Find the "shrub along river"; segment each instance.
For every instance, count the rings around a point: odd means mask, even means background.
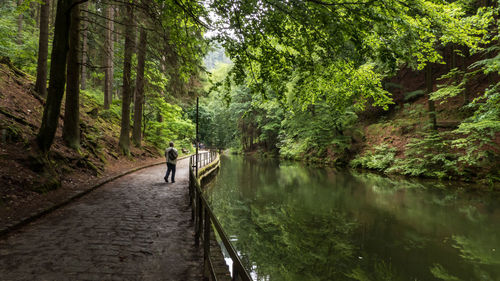
[[[500,280],[500,202],[498,194],[468,191],[455,185],[447,186],[437,181],[431,182],[395,180],[369,173],[340,172],[333,169],[316,168],[299,163],[274,160],[263,160],[231,155],[221,157],[221,172],[208,188],[207,193],[213,209],[254,280],[276,281],[281,280],[293,281],[332,280],[403,280],[407,281],[448,280]]]

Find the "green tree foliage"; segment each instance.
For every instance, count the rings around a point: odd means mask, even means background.
[[[326,94],[326,100],[332,100],[340,107],[346,103],[352,103],[352,98],[362,104],[369,96],[376,105],[385,105],[388,101],[386,94],[379,85],[381,73],[373,73],[372,62],[376,63],[378,69],[395,70],[402,63],[408,63],[421,70],[427,62],[439,62],[441,57],[436,48],[439,43],[446,44],[452,42],[477,48],[486,33],[485,29],[493,17],[491,9],[480,9],[477,14],[467,15],[464,8],[466,4],[460,1],[450,3],[421,0],[406,2],[388,0],[363,2],[337,1],[241,1],[228,0],[211,2],[214,10],[222,16],[217,23],[223,32],[219,33],[217,39],[221,41],[235,63],[234,73],[238,82],[249,82],[252,90],[265,94],[273,92],[282,98],[288,91],[293,93],[300,104],[312,104]],[[286,88],[284,83],[293,81],[299,79],[292,88]],[[358,79],[365,82],[362,86],[355,83]],[[359,86],[362,89],[368,87],[370,91],[358,91]],[[292,73],[299,73],[298,77]],[[347,87],[349,91],[342,91]]]
[[[387,145],[382,144],[373,148],[373,151],[369,151],[364,155],[358,155],[354,160],[350,161],[350,165],[355,168],[358,167],[377,170],[380,171],[384,171],[392,165],[395,159],[396,149]]]
[[[22,6],[16,7],[16,1],[3,1],[0,4],[0,56],[7,57],[19,68],[32,75],[36,75],[36,69],[37,59],[36,55],[38,51],[38,36],[33,36],[33,34],[37,34],[35,19],[31,16],[30,5],[31,1],[24,1]],[[22,32],[18,37],[17,30],[17,22],[19,15],[23,15],[23,27]],[[18,43],[14,38],[20,38]]]
[[[223,149],[238,146],[239,134],[237,127],[238,118],[235,109],[236,103],[230,102],[233,97],[237,96],[236,91],[229,91],[230,95],[217,89],[210,89],[213,84],[217,84],[226,79],[229,69],[232,67],[224,62],[223,56],[219,55],[220,61],[214,58],[210,59],[211,63],[218,66],[207,78],[212,83],[206,83],[205,88],[209,92],[208,96],[200,100],[199,107],[199,134],[200,142],[209,147],[215,147]],[[188,114],[192,122],[196,122],[196,103],[188,109]],[[208,56],[211,57],[210,53]]]
[[[338,112],[330,106],[324,104],[310,105],[308,109],[303,111],[299,108],[294,111],[287,112],[283,121],[280,133],[280,151],[283,157],[301,159],[310,156],[317,159],[326,159],[330,158],[340,162],[346,161],[347,152],[350,147],[352,141],[353,127],[357,119],[357,115],[351,110],[343,112]]]
[[[146,129],[144,133],[145,140],[150,142],[156,146],[166,148],[170,141],[174,141],[177,147],[191,150],[192,146],[191,144],[195,136],[195,126],[184,114],[181,107],[166,102],[163,97],[157,95],[153,95],[146,98],[144,125]],[[159,122],[154,118],[158,112],[163,116],[163,121]]]

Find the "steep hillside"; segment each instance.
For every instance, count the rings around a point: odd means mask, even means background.
[[[403,69],[386,84],[394,98],[395,103],[387,113],[373,107],[359,116],[363,125],[364,140],[360,150],[351,162],[351,166],[371,169],[390,174],[402,174],[412,176],[468,180],[472,181],[491,182],[500,180],[500,134],[497,130],[482,126],[478,123],[480,118],[474,118],[478,113],[477,109],[483,104],[485,91],[500,80],[497,75],[477,73],[466,83],[464,92],[456,96],[435,101],[437,125],[437,132],[429,130],[428,96],[426,95],[425,76],[423,72],[418,72],[407,69]],[[449,71],[449,66],[441,65],[434,70],[433,77],[440,77]],[[457,67],[464,69],[479,59],[478,57],[470,57]],[[438,79],[434,86],[434,92],[452,80],[450,79]],[[462,129],[468,124],[474,124],[474,130]],[[466,74],[475,71],[469,69]],[[477,103],[472,102],[477,98]]]
[[[106,175],[147,162],[161,159],[161,154],[155,147],[146,144],[142,149],[132,147],[130,158],[120,155],[117,143],[119,136],[119,119],[111,112],[101,111],[92,93],[81,91],[81,118],[80,122],[81,136],[81,149],[77,151],[68,148],[64,145],[61,137],[62,129],[62,113],[54,144],[47,158],[41,157],[35,150],[34,139],[39,128],[43,110],[44,101],[33,92],[33,78],[14,68],[6,58],[2,58],[0,65],[0,219],[19,211],[20,207],[34,206],[56,194],[63,192],[71,192],[76,186],[88,184]]]

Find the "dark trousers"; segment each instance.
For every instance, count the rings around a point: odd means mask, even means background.
[[[168,179],[170,172],[172,172],[171,181],[174,182],[175,180],[176,165],[175,164],[167,163],[167,171],[165,176],[165,180],[169,180]]]

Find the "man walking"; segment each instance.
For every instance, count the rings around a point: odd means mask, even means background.
[[[170,142],[168,147],[165,151],[166,162],[167,166],[167,170],[166,174],[164,178],[166,183],[167,181],[168,183],[168,179],[170,172],[172,172],[171,181],[173,184],[175,181],[176,163],[178,155],[177,149],[174,148],[174,143]]]

